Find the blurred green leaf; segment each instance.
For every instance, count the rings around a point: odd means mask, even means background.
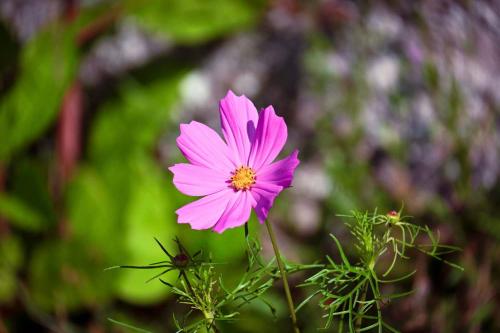
[[[14,86],[0,103],[0,161],[8,160],[13,153],[24,147],[44,132],[51,123],[57,114],[60,102],[66,89],[75,73],[77,62],[77,52],[74,40],[74,33],[72,28],[55,25],[36,35],[22,50],[20,64],[20,76]]]
[[[211,230],[192,230],[189,225],[184,224],[179,226],[181,239],[186,244],[188,248],[193,250],[193,252],[201,249],[205,252],[208,252],[216,262],[223,263],[229,263],[235,260],[241,259],[245,255],[246,245],[244,235],[244,227],[240,227],[226,230],[224,233],[220,234],[216,233]],[[253,217],[250,221],[250,234],[255,235],[258,228],[258,222]],[[174,211],[183,205],[178,205],[172,210]],[[194,201],[192,197],[190,201]]]
[[[10,236],[1,239],[0,244],[0,266],[5,268],[6,267],[13,270],[18,268],[21,266],[23,258],[22,248],[19,239],[14,236]]]
[[[107,103],[102,109],[92,131],[90,146],[90,156],[96,161],[103,161],[107,162],[119,159],[127,158],[143,151],[152,149],[162,131],[168,124],[170,109],[178,97],[178,85],[184,74],[183,70],[171,71],[162,78],[146,84],[131,80],[126,81],[120,88],[118,98]]]
[[[14,225],[20,228],[31,231],[41,231],[53,226],[56,219],[56,215],[53,202],[48,190],[47,177],[47,171],[39,160],[32,159],[13,160],[12,168],[13,170],[10,178],[11,190],[7,193],[0,194],[0,215],[5,217]]]
[[[100,248],[114,247],[120,249],[120,256],[112,256],[116,260],[108,266],[120,264],[145,264],[163,259],[162,253],[153,240],[154,236],[164,240],[167,247],[172,245],[167,241],[175,237],[176,225],[171,195],[173,186],[153,159],[153,149],[162,132],[169,122],[171,108],[177,100],[179,83],[185,74],[183,69],[169,67],[165,74],[143,82],[129,79],[120,86],[117,97],[105,104],[99,113],[91,132],[89,149],[90,163],[87,171],[82,170],[81,178],[70,196],[71,208],[75,233],[81,237],[85,237],[85,229],[90,228],[88,237]],[[145,283],[151,276],[151,272],[122,270],[114,289],[122,299],[135,303],[153,303],[164,297],[168,291],[166,287],[157,281],[151,281],[147,287]],[[94,218],[95,222],[84,222]]]
[[[53,199],[49,191],[48,177],[49,173],[48,166],[40,161],[35,159],[26,158],[19,161],[16,160],[12,162],[12,167],[13,171],[10,178],[10,181],[12,185],[11,194],[22,201],[34,211],[42,217],[44,224],[39,227],[44,229],[54,225],[57,219]]]
[[[171,187],[159,168],[154,164],[146,160],[138,160],[133,167],[130,174],[131,184],[130,202],[125,213],[125,225],[123,229],[123,235],[127,248],[127,264],[133,264],[142,265],[158,261],[165,260],[165,256],[161,250],[154,241],[154,237],[160,239],[169,252],[176,253],[173,240],[177,230],[173,212],[174,208],[171,204],[167,189]],[[150,303],[158,301],[168,293],[168,289],[157,280],[150,281],[146,287],[145,282],[156,273],[149,270],[123,270],[118,285],[119,295],[126,300],[136,303]],[[177,276],[175,271],[161,277],[168,281],[173,282]]]
[[[123,245],[122,247],[123,239],[120,237],[116,237],[117,230],[121,230],[123,225],[118,218],[117,204],[114,199],[111,189],[107,187],[101,175],[94,169],[89,167],[81,169],[68,188],[67,197],[67,206],[69,222],[71,226],[72,235],[77,239],[84,240],[86,244],[93,246],[106,260],[102,269],[113,265],[122,257]]]
[[[16,292],[16,277],[12,271],[0,269],[0,304],[12,300]]]
[[[44,223],[43,217],[36,211],[17,198],[4,193],[0,193],[0,216],[7,218],[11,223],[21,228],[28,230],[40,230]]]
[[[72,235],[72,243],[48,244],[37,251],[32,263],[30,276],[34,285],[34,297],[39,305],[46,307],[54,306],[75,307],[95,301],[106,301],[111,293],[117,292],[123,299],[138,303],[150,303],[162,298],[167,291],[162,284],[144,286],[145,281],[151,276],[125,270],[119,273],[101,270],[112,265],[134,262],[144,263],[162,256],[160,251],[155,255],[153,237],[167,238],[174,237],[175,224],[169,202],[168,189],[172,186],[166,182],[162,173],[152,160],[151,151],[169,119],[170,108],[177,99],[178,84],[184,73],[177,70],[155,81],[143,84],[130,80],[122,85],[117,98],[106,104],[99,114],[91,133],[90,144],[90,163],[79,170],[68,189],[67,196],[68,218]],[[47,293],[42,291],[50,285],[58,286]],[[71,290],[80,285],[78,293],[71,294]],[[120,276],[118,280],[109,281],[112,276]],[[50,251],[55,253],[51,258]]]
[[[21,244],[18,239],[11,236],[0,239],[0,303],[12,300],[15,295],[17,283],[16,282],[17,277],[16,276],[17,269],[22,265],[23,255]]]
[[[207,1],[187,0],[153,0],[146,2],[128,1],[126,6],[127,12],[149,31],[173,39],[178,43],[189,44],[200,43],[249,26],[256,22],[266,2],[261,0],[211,0]]]
[[[173,244],[167,241],[176,235],[176,227],[169,192],[172,187],[162,172],[146,154],[117,164],[109,162],[96,169],[88,167],[82,169],[69,187],[68,198],[69,219],[74,237],[88,246],[101,258],[101,269],[119,264],[145,264],[163,259],[163,254],[154,241],[154,236],[165,240],[167,248]],[[112,288],[122,298],[133,303],[152,303],[164,297],[168,290],[160,283],[152,280],[146,288],[145,283],[152,275],[152,271],[131,271],[123,270],[118,273],[119,278],[113,283]]]
[[[64,240],[44,243],[40,244],[34,253],[30,265],[30,282],[31,296],[34,302],[43,309],[50,310],[70,310],[78,308],[83,305],[97,307],[104,306],[110,299],[113,290],[112,286],[117,276],[116,272],[103,270],[107,264],[106,258],[100,249],[77,239],[68,241]]]

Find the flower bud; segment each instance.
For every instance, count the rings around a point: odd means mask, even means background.
[[[185,267],[189,264],[189,258],[186,254],[182,253],[179,253],[181,254],[177,254],[173,259],[173,262],[176,267],[184,268]]]
[[[400,220],[400,216],[399,212],[395,211],[396,210],[392,210],[386,214],[386,216],[389,222],[395,224],[397,224]]]

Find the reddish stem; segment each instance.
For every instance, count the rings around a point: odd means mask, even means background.
[[[57,136],[58,167],[60,178],[63,184],[70,178],[74,170],[80,155],[81,127],[83,108],[83,96],[81,84],[76,80],[68,89],[63,99],[61,112],[60,112]]]
[[[56,196],[57,203],[61,201],[62,191],[67,181],[71,178],[77,165],[81,150],[81,126],[83,114],[83,90],[81,85],[78,81],[74,81],[72,85],[68,88],[63,99],[62,104],[57,131],[57,161]],[[61,214],[59,225],[60,234],[64,237],[69,235],[67,219]]]
[[[92,22],[88,25],[81,29],[77,35],[76,40],[77,45],[81,46],[94,38],[106,30],[112,25],[114,24],[117,19],[121,16],[122,12],[120,7],[117,6],[112,8],[103,15],[98,18]]]

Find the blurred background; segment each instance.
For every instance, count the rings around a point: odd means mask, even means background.
[[[383,307],[387,321],[404,332],[499,332],[500,234],[500,7],[499,1],[421,1],[175,0],[123,1],[87,0],[0,0],[0,332],[128,332],[106,320],[110,317],[156,332],[173,332],[172,313],[180,317],[187,311],[170,296],[167,288],[157,281],[145,283],[153,271],[103,271],[106,267],[122,264],[147,264],[164,258],[152,237],[158,237],[170,250],[175,248],[172,239],[177,234],[191,251],[202,249],[214,257],[230,285],[246,267],[242,228],[219,235],[208,231],[193,231],[176,223],[175,209],[191,200],[175,191],[167,167],[183,159],[175,145],[179,123],[197,119],[219,129],[218,102],[229,89],[252,98],[258,108],[271,104],[287,121],[289,131],[288,152],[298,146],[301,160],[292,189],[283,192],[269,215],[288,259],[306,263],[337,252],[327,234],[334,233],[349,248],[351,238],[337,215],[354,209],[387,211],[404,206],[405,212],[440,234],[442,242],[463,247],[463,252],[449,258],[465,267],[464,273],[418,254],[397,269],[402,273],[417,268],[418,274],[398,288],[416,290],[411,296]],[[288,332],[287,310],[279,283],[266,297],[277,309],[277,321],[259,301],[243,310],[239,320],[222,328],[224,332]],[[315,332],[323,324],[318,307],[312,304],[298,313],[305,332]],[[252,216],[251,233],[261,234],[265,253],[271,256],[267,235]],[[296,303],[305,298],[307,290],[294,288]],[[306,276],[293,274],[291,284],[300,283]],[[176,274],[166,278],[175,283]]]

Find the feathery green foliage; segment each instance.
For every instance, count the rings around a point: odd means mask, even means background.
[[[391,283],[401,282],[411,277],[416,271],[388,280],[383,278],[392,272],[398,261],[410,258],[406,255],[410,249],[415,249],[458,269],[463,270],[460,266],[446,260],[441,256],[460,250],[456,247],[439,244],[439,234],[435,235],[427,226],[423,227],[410,223],[408,217],[403,217],[400,212],[393,211],[385,215],[383,214],[353,211],[350,215],[342,215],[349,220],[345,223],[354,238],[357,257],[355,262],[348,259],[339,241],[334,235],[330,235],[336,245],[341,259],[339,264],[327,256],[328,264],[320,271],[307,279],[302,286],[309,286],[315,288],[314,292],[299,305],[298,310],[312,300],[316,295],[320,295],[319,305],[325,312],[325,329],[330,328],[336,324],[339,332],[367,332],[372,331],[381,332],[386,331],[399,332],[383,320],[381,311],[382,305],[394,299],[400,298],[411,294],[411,290],[393,294],[384,294],[380,285]],[[380,259],[387,255],[392,256],[389,267],[383,267],[383,263]],[[430,244],[417,244],[420,235],[425,236],[430,240]]]
[[[340,263],[336,263],[331,257],[326,256],[327,263],[299,264],[290,263],[285,260],[285,268],[288,274],[309,270],[319,270],[299,285],[316,289],[297,307],[298,311],[316,297],[320,296],[319,305],[325,312],[326,322],[324,328],[338,327],[338,332],[381,332],[385,331],[398,332],[398,330],[383,320],[381,308],[386,302],[412,294],[411,290],[393,294],[383,293],[381,285],[402,282],[411,277],[415,271],[390,279],[385,279],[393,270],[398,262],[409,258],[408,254],[410,249],[419,251],[462,271],[461,267],[444,259],[443,255],[458,251],[456,247],[439,244],[439,234],[435,235],[427,226],[423,227],[410,223],[408,217],[401,216],[401,212],[393,211],[385,215],[376,212],[372,214],[354,211],[349,215],[341,216],[348,219],[346,223],[355,241],[356,259],[351,261],[346,254],[340,242],[334,235],[330,235],[335,244],[340,256]],[[236,320],[242,307],[256,300],[260,300],[269,307],[271,313],[275,315],[275,308],[262,297],[281,277],[275,258],[265,262],[261,255],[261,246],[258,240],[248,236],[248,232],[245,228],[247,248],[248,267],[234,288],[229,288],[217,270],[217,264],[209,257],[204,259],[200,250],[192,256],[176,237],[175,241],[179,252],[175,255],[170,254],[159,241],[155,239],[168,259],[143,266],[116,266],[111,268],[151,269],[160,271],[151,277],[148,282],[157,279],[170,288],[180,304],[188,305],[188,310],[182,319],[173,318],[178,332],[218,332],[217,322]],[[162,276],[171,271],[178,271],[179,283],[175,285],[163,280]],[[429,244],[419,244],[420,235],[430,240]],[[380,259],[389,255],[389,266]]]

